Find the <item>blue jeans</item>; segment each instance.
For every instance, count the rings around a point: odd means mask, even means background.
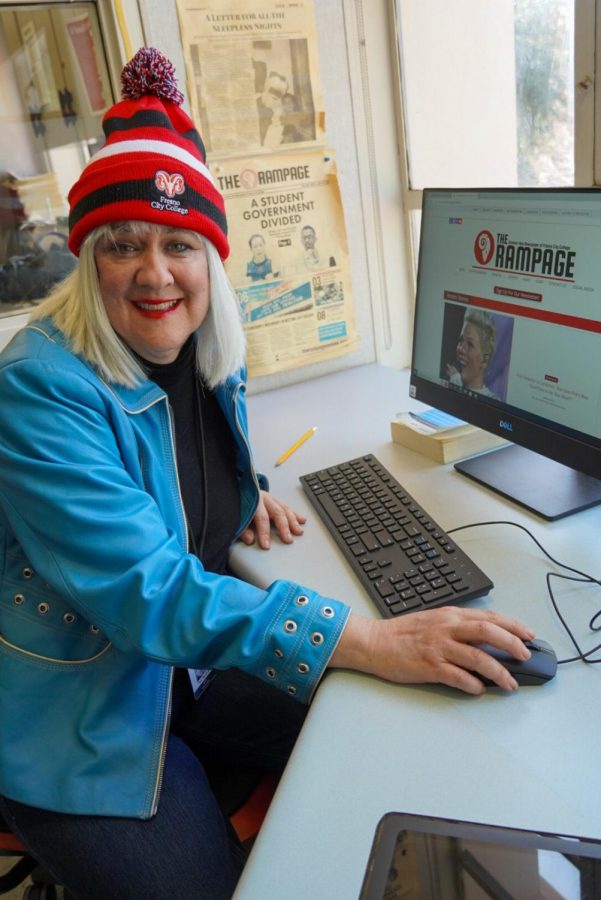
[[[148,820],[62,814],[35,808],[1,797],[0,808],[7,822],[39,862],[78,900],[212,900],[231,897],[244,863],[244,854],[226,818],[235,798],[217,799],[243,772],[254,777],[266,772],[282,772],[306,714],[306,708],[276,689],[237,670],[218,673],[197,702],[181,680],[174,696],[174,710],[157,815]]]

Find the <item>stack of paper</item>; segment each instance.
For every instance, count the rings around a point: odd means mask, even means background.
[[[451,424],[440,426],[429,424],[429,421],[441,421],[439,411],[433,410],[431,412],[436,415],[429,420],[428,415],[417,418],[407,413],[399,413],[391,423],[391,435],[393,441],[429,457],[440,463],[449,463],[509,443],[504,439],[467,423],[453,424],[460,421],[451,418]]]

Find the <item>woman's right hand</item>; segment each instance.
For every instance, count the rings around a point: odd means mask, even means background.
[[[531,655],[523,642],[534,637],[533,631],[523,624],[493,611],[446,606],[432,610],[412,613],[393,619],[382,620],[368,619],[351,614],[329,665],[370,673],[396,683],[440,683],[474,694],[482,694],[485,688],[478,675],[494,682],[503,689],[510,691],[517,689],[517,683],[504,666],[476,645],[486,643],[507,651],[518,659],[525,660]]]
[[[458,374],[457,368],[453,364],[449,363],[446,366],[446,376],[448,380],[451,380],[454,376]]]

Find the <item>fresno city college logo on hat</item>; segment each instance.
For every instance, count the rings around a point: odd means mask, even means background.
[[[476,237],[474,245],[474,254],[479,264],[486,265],[490,262],[494,254],[495,248],[495,241],[492,233],[488,230],[481,230]]]
[[[184,193],[186,189],[186,184],[183,176],[179,173],[169,173],[164,170],[156,170],[154,178],[154,185],[162,196],[157,200],[151,200],[150,204],[152,208],[160,211],[175,213],[185,216],[189,214],[189,209],[181,205],[180,201],[174,198],[176,195],[180,195]]]
[[[155,174],[155,184],[158,190],[167,194],[167,197],[171,199],[177,194],[183,194],[185,190],[185,182],[183,176],[178,173],[170,174],[163,170],[158,170]]]

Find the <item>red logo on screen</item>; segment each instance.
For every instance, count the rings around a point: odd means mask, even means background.
[[[479,264],[483,265],[487,265],[493,257],[495,249],[495,244],[493,234],[487,230],[482,230],[476,237],[474,245],[474,254]]]

